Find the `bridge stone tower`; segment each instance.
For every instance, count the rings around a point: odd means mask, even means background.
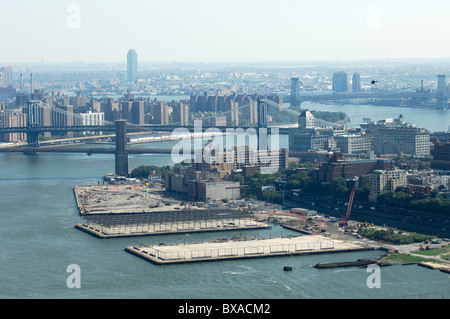
[[[267,102],[265,98],[258,98],[257,103],[257,109],[258,113],[257,122],[258,127],[257,131],[258,149],[266,150],[267,148]]]
[[[28,146],[33,147],[39,147],[39,133],[40,132],[36,131],[33,132],[33,128],[35,129],[40,125],[39,120],[39,101],[35,100],[28,100],[27,103],[27,126],[28,130],[27,135],[27,140]]]
[[[258,98],[257,102],[258,116],[258,127],[261,128],[267,127],[267,103],[265,99],[263,98]]]
[[[127,141],[127,137],[126,120],[118,120],[115,123],[116,133],[116,137],[115,160],[115,173],[120,176],[128,176],[128,162]]]

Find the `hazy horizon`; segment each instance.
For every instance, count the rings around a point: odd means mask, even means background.
[[[450,0],[419,1],[355,0],[338,1],[326,0],[312,1],[278,0],[232,0],[225,2],[202,0],[184,1],[180,0],[160,1],[79,0],[41,1],[24,0],[0,2],[0,11],[4,13],[0,21],[2,50],[0,54],[0,63],[18,64],[35,63],[53,64],[70,63],[126,63],[126,55],[129,49],[136,49],[139,63],[288,63],[370,61],[393,61],[399,59],[425,60],[450,58],[450,42],[445,40],[450,29],[450,21],[446,16],[450,9]]]

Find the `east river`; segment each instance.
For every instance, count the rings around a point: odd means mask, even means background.
[[[320,262],[349,261],[361,258],[373,258],[381,255],[382,251],[374,251],[273,258],[251,259],[160,266],[154,265],[125,252],[124,247],[137,244],[167,243],[211,240],[220,237],[232,237],[236,232],[194,234],[108,239],[97,239],[74,228],[76,224],[83,221],[76,210],[73,189],[76,185],[97,184],[104,175],[114,171],[114,157],[110,155],[97,155],[45,153],[36,155],[0,154],[0,298],[99,298],[200,299],[205,298],[220,299],[237,298],[300,299],[345,298],[394,298],[426,296],[448,297],[450,289],[450,275],[414,265],[381,267],[380,288],[369,288],[367,282],[369,275],[366,268],[318,269],[311,267]],[[352,124],[361,122],[363,117],[375,120],[403,115],[406,121],[425,127],[431,131],[446,131],[450,123],[450,112],[419,108],[405,108],[359,105],[325,105],[304,103],[303,107],[313,110],[343,111],[352,119]],[[132,155],[130,159],[130,169],[140,165],[173,165],[170,155]],[[298,234],[274,225],[271,229],[240,232],[243,237]],[[69,288],[67,284],[71,264],[80,268],[80,288]],[[151,143],[155,147],[172,147],[174,142]],[[294,271],[284,272],[283,265],[291,265]]]

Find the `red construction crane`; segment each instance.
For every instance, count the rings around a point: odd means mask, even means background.
[[[350,215],[351,209],[353,204],[353,200],[354,198],[356,185],[353,185],[352,190],[350,196],[349,202],[347,207],[347,211],[345,216],[341,216],[341,221],[339,222],[339,226],[347,226]]]

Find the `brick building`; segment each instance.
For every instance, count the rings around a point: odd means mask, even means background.
[[[348,160],[344,160],[341,152],[337,152],[332,154],[330,154],[327,162],[321,164],[316,171],[316,177],[318,180],[329,181],[338,178],[350,179],[356,176],[360,176],[368,174],[377,169],[381,169],[385,170],[394,166],[394,162],[389,159],[378,159],[380,158],[372,159]]]

